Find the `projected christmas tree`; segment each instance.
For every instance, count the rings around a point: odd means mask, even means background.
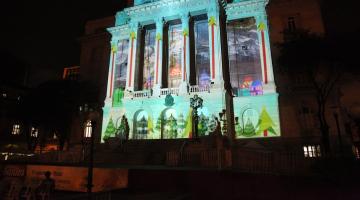
[[[184,131],[186,122],[185,122],[183,114],[180,114],[177,121],[177,130],[178,138],[180,135],[181,137]]]
[[[249,118],[248,118],[242,134],[247,137],[251,137],[255,135],[256,134],[254,125],[253,124]]]
[[[108,124],[105,131],[104,139],[109,139],[107,138],[113,137],[115,136],[116,128],[114,125],[114,123],[112,117],[110,117]]]
[[[256,133],[259,135],[263,133],[263,136],[266,137],[268,136],[268,132],[273,133],[271,134],[277,135],[273,127],[276,125],[274,123],[267,111],[265,107],[263,107],[261,112],[258,125],[258,129]]]
[[[176,119],[172,116],[174,115],[170,115],[170,116],[166,123],[165,128],[165,138],[172,139],[176,138],[177,136],[177,126]]]
[[[114,90],[113,99],[113,105],[114,107],[118,107],[122,105],[122,100],[124,96],[124,92],[123,89],[119,88],[117,88]]]

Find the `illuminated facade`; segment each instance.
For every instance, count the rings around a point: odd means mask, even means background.
[[[129,139],[166,139],[189,138],[193,137],[192,128],[192,112],[189,99],[197,95],[203,99],[203,107],[198,110],[199,115],[198,132],[199,136],[209,135],[217,121],[220,113],[226,109],[227,127],[222,130],[225,135],[235,139],[245,138],[274,137],[280,136],[280,128],[278,102],[278,97],[274,81],[267,17],[265,8],[269,0],[236,0],[231,3],[214,0],[153,0],[149,1],[135,1],[133,6],[117,13],[115,26],[108,29],[112,36],[107,92],[103,113],[102,140],[114,137],[129,137]],[[229,120],[232,115],[233,121]]]

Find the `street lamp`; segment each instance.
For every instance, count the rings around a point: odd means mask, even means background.
[[[222,135],[227,135],[227,124],[226,111],[227,110],[223,109],[222,112],[219,113],[220,120],[222,123],[221,122],[222,126],[221,127]]]
[[[195,96],[192,98],[190,98],[190,107],[193,109],[192,114],[193,125],[192,129],[194,134],[194,138],[198,138],[198,115],[197,110],[198,108],[202,108],[203,104],[203,99],[197,95],[193,95]]]
[[[30,150],[35,150],[36,148],[37,141],[38,137],[38,128],[32,127],[31,126],[30,135],[30,147],[29,145]]]
[[[94,121],[88,120],[86,123],[86,125],[84,131],[84,137],[83,137],[85,145],[86,145],[87,149],[89,148],[88,154],[89,159],[88,166],[88,175],[87,186],[86,184],[88,194],[88,198],[91,199],[91,196],[93,184],[93,171],[94,151],[94,134],[93,134],[96,127],[96,122]]]

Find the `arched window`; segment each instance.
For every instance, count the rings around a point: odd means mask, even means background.
[[[139,112],[135,115],[135,124],[134,139],[147,139],[148,131],[149,133],[148,126],[148,113],[145,111],[143,110]]]

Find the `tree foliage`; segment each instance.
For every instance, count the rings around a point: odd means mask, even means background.
[[[300,74],[304,75],[306,84],[313,92],[317,105],[317,116],[319,121],[321,134],[325,152],[326,153],[330,153],[329,130],[329,125],[326,116],[326,108],[330,95],[334,93],[334,90],[339,82],[344,71],[351,66],[348,59],[350,54],[347,54],[347,42],[334,41],[321,35],[313,34],[307,31],[301,30],[291,35],[285,42],[279,45],[280,49],[280,55],[278,59],[278,62],[280,66],[293,81],[296,76]]]

